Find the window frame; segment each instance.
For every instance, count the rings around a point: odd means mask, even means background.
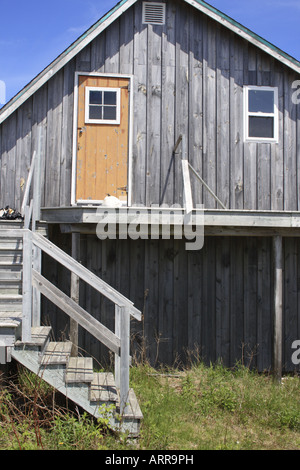
[[[121,111],[120,112],[121,106],[121,88],[101,87],[85,87],[85,124],[96,124],[100,125],[103,124],[107,124],[120,125]],[[90,102],[90,91],[112,92],[116,92],[116,119],[89,119],[89,109],[91,105]],[[100,106],[99,104],[94,106]]]
[[[278,143],[278,134],[279,136],[278,127],[279,120],[278,113],[278,87],[262,86],[254,86],[250,85],[244,87],[244,140],[247,142],[263,142]],[[274,108],[273,113],[253,112],[249,112],[249,90],[266,91],[272,91],[274,94]],[[249,116],[260,117],[273,117],[273,137],[249,137]]]

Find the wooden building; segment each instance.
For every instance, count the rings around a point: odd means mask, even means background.
[[[208,362],[221,361],[229,367],[240,361],[261,371],[275,367],[290,372],[300,368],[292,362],[292,343],[300,338],[300,186],[300,106],[297,102],[297,81],[300,76],[300,63],[202,0],[176,0],[162,1],[122,0],[34,79],[0,111],[0,206],[21,207],[33,153],[37,152],[41,175],[35,182],[39,208],[37,222],[47,225],[49,239],[133,302],[143,313],[143,323],[133,323],[132,354],[142,349],[152,364],[186,363],[188,355],[196,354]],[[187,250],[185,237],[151,238],[150,233],[136,239],[130,237],[101,240],[96,234],[97,222],[107,208],[103,203],[107,194],[116,197],[122,205],[119,211],[141,207],[150,212],[152,207],[182,206],[181,214],[187,213],[187,204],[195,215],[198,204],[204,206],[204,244],[201,250]],[[80,283],[79,304],[108,326],[113,322],[111,308],[93,288]],[[53,327],[57,336],[69,335],[67,316],[43,298],[42,320]],[[63,269],[44,255],[41,273],[65,292],[70,292],[71,277]],[[78,346],[102,362],[106,354],[104,348],[80,329]]]

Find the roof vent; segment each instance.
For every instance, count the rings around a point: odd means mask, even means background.
[[[150,2],[143,2],[143,24],[164,25],[165,23],[166,4],[164,3]]]

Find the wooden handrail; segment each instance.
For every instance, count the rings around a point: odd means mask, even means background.
[[[42,294],[58,307],[64,311],[87,331],[106,346],[113,352],[120,355],[120,349],[121,343],[119,338],[112,332],[70,298],[39,273],[33,269],[32,275],[33,281],[33,287],[37,288]]]
[[[126,413],[129,393],[129,360],[130,330],[130,315],[139,320],[141,319],[141,312],[133,306],[133,303],[51,242],[39,234],[28,229],[21,230],[23,237],[23,296],[22,339],[25,343],[31,340],[32,287],[47,298],[102,343],[115,353],[115,367],[116,383],[120,391],[120,413]],[[64,293],[33,268],[33,253],[36,249],[41,250],[60,263],[73,273],[110,300],[115,303],[115,334],[107,328],[80,306],[70,297]]]
[[[51,257],[63,265],[103,295],[113,302],[121,307],[125,306],[130,308],[130,314],[139,321],[141,320],[141,312],[135,308],[132,302],[97,276],[90,271],[54,244],[41,235],[36,233],[32,233],[33,244],[49,255]]]

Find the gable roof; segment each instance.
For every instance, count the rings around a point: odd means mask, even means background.
[[[121,0],[107,13],[74,42],[46,68],[39,74],[14,97],[4,106],[0,110],[0,124],[51,78],[56,73],[73,58],[85,47],[112,23],[134,4],[139,0]],[[246,40],[250,43],[256,46],[293,70],[300,74],[300,62],[231,18],[202,0],[182,0],[216,21]]]

